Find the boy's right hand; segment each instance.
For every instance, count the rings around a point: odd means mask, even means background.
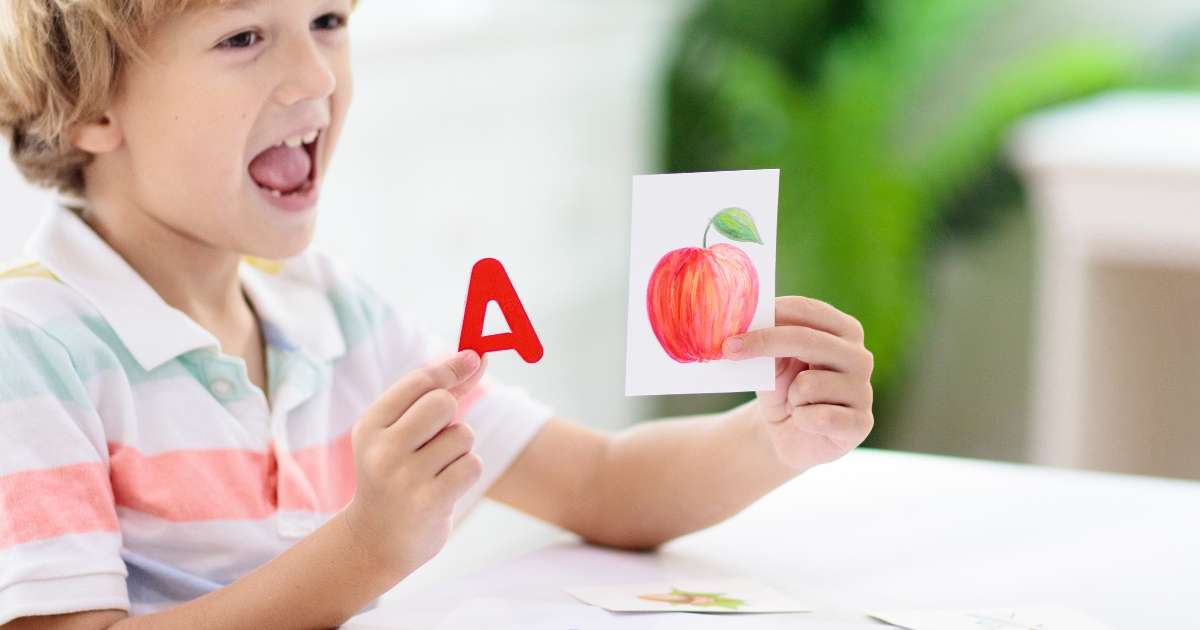
[[[418,369],[395,383],[364,412],[351,431],[357,478],[355,497],[343,513],[356,538],[377,554],[400,579],[433,557],[443,546],[450,533],[454,503],[479,479],[482,471],[482,460],[471,450],[474,438],[472,429],[464,423],[454,423],[459,400],[477,384],[487,366],[475,352],[467,350],[457,354],[443,362]]]

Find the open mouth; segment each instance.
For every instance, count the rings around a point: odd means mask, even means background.
[[[256,184],[274,197],[301,196],[313,188],[316,176],[315,150],[320,131],[313,131],[304,135],[291,137],[278,144],[263,151],[254,158],[249,165],[249,174]]]

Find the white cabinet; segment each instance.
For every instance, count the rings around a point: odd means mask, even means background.
[[[1036,357],[1030,457],[1036,463],[1140,473],[1200,478],[1200,95],[1117,93],[1033,117],[1018,128],[1013,147],[1017,165],[1024,174],[1039,228]]]

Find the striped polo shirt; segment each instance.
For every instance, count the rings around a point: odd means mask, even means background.
[[[354,495],[355,476],[349,430],[362,411],[397,379],[451,351],[399,315],[330,257],[311,251],[279,265],[246,261],[239,271],[245,292],[258,314],[266,346],[268,392],[251,384],[242,358],[223,355],[215,337],[167,303],[71,209],[55,205],[27,246],[31,260],[0,272],[0,625],[16,617],[124,608],[135,614],[157,611],[212,591],[269,561],[345,507]],[[481,481],[456,506],[456,519],[466,513],[548,419],[552,411],[516,389],[485,382],[460,403],[460,417],[476,430],[475,451],[485,464]]]

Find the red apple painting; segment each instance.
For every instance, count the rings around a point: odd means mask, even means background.
[[[774,387],[776,361],[769,356],[727,361],[722,352],[723,343],[731,336],[775,326],[774,314],[779,171],[774,169],[634,175],[631,213],[629,281],[627,285],[625,395],[636,396],[762,391]]]
[[[652,330],[663,350],[677,363],[703,363],[723,359],[721,348],[726,338],[747,332],[758,308],[760,287],[758,273],[749,256],[739,246],[723,243],[707,246],[709,230],[713,228],[728,239],[738,242],[763,244],[752,215],[741,208],[731,207],[720,211],[708,221],[700,247],[686,247],[669,252],[661,258],[651,274],[646,293],[646,308]]]

